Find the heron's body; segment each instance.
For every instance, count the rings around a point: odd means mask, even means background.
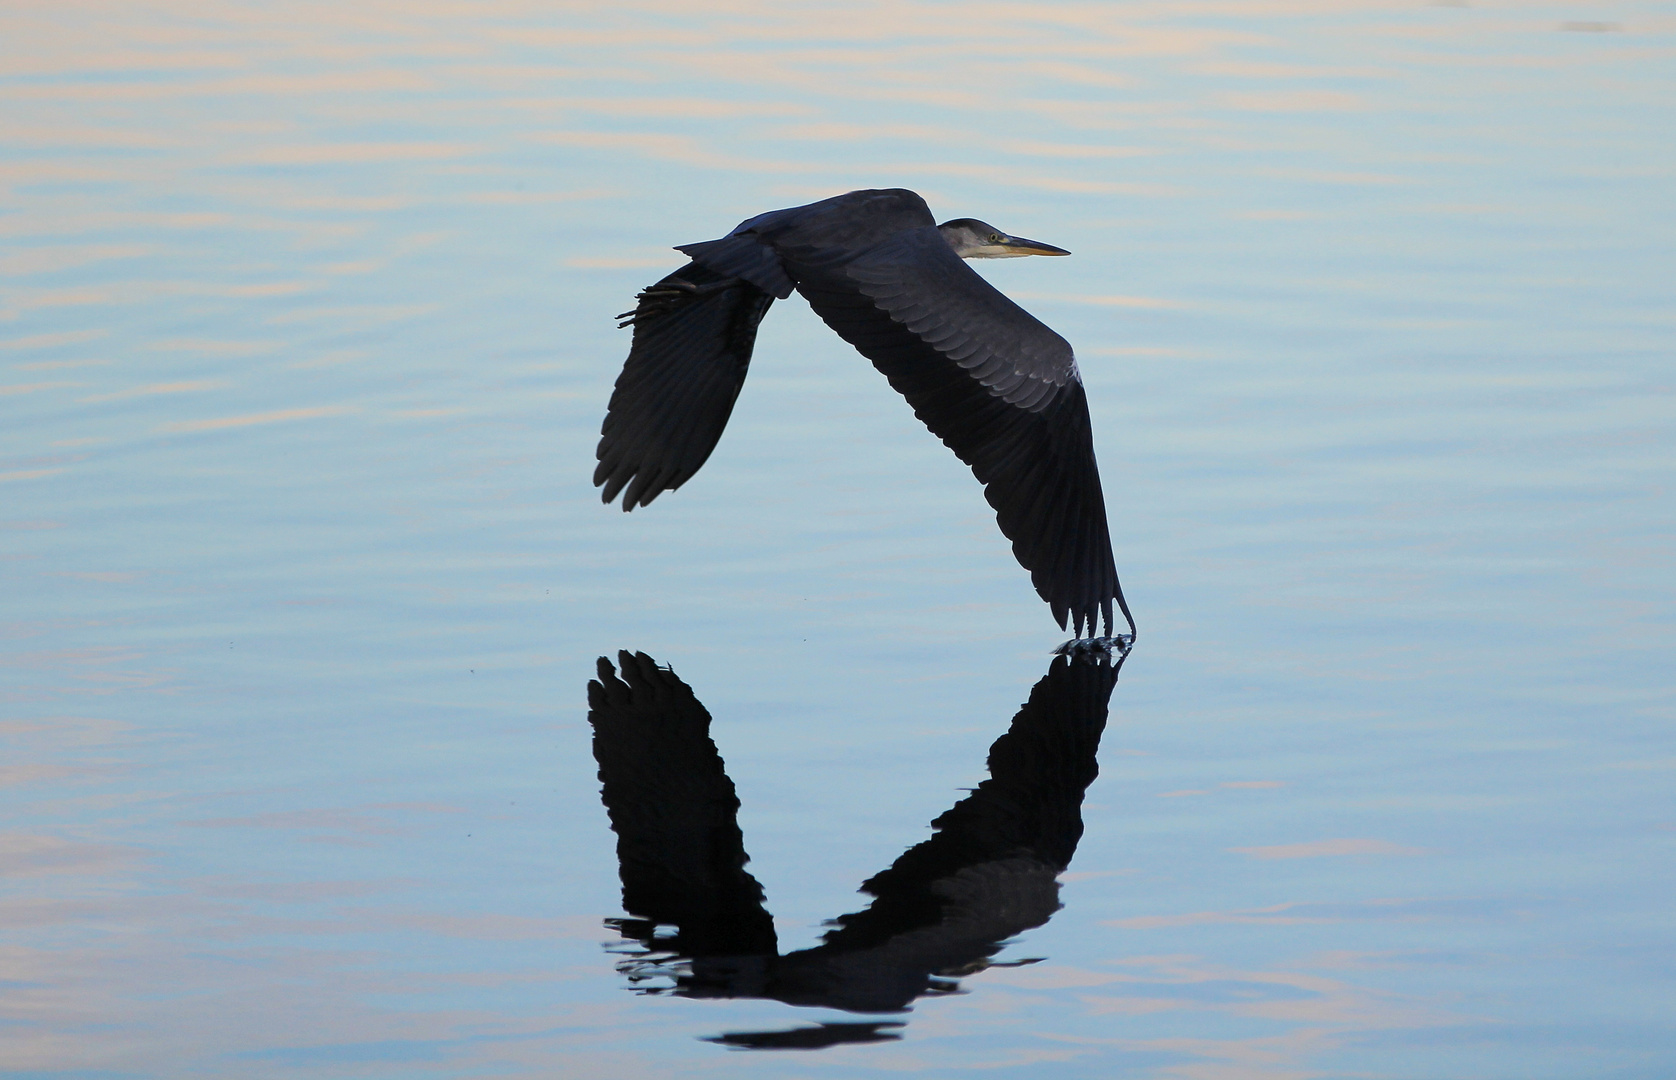
[[[621,492],[626,511],[684,483],[703,465],[722,433],[748,368],[758,325],[773,301],[799,291],[827,324],[873,362],[921,418],[976,474],[1014,551],[1059,622],[1094,631],[1097,614],[1111,627],[1113,600],[1128,617],[1116,575],[1082,381],[1070,344],[976,274],[962,258],[1066,253],[1056,248],[1008,236],[969,218],[937,225],[923,200],[910,190],[867,190],[753,217],[721,239],[679,247],[694,261],[641,293],[633,316],[634,341],[603,426],[595,477],[608,503]]]

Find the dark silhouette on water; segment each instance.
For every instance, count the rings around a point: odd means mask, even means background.
[[[747,870],[735,790],[709,734],[710,716],[685,682],[644,654],[619,653],[619,672],[603,657],[588,692],[604,804],[616,833],[626,919],[609,920],[624,938],[642,946],[618,967],[641,992],[710,998],[759,998],[866,1013],[903,1011],[920,995],[956,992],[959,978],[985,969],[1009,937],[1045,923],[1059,907],[1057,875],[1068,866],[1082,833],[1081,801],[1098,772],[1096,754],[1123,657],[1085,648],[1076,655],[1057,657],[989,754],[990,777],[931,824],[935,833],[860,886],[875,899],[866,909],[837,918],[818,946],[781,955],[761,886]],[[745,1049],[803,1048],[896,1038],[887,1024],[831,1024],[785,1032],[730,1033],[712,1040]]]
[[[770,1032],[739,1032],[710,1037],[705,1040],[745,1050],[789,1049],[812,1050],[847,1043],[886,1042],[900,1040],[896,1030],[906,1026],[899,1022],[868,1022],[864,1023],[824,1023],[817,1026]]]
[[[622,493],[624,511],[648,504],[660,493],[680,486],[704,464],[720,438],[746,375],[760,321],[774,301],[799,291],[828,325],[869,359],[908,400],[918,417],[974,471],[1017,558],[1060,624],[1094,635],[1097,614],[1110,633],[1114,599],[1134,633],[1113,560],[1085,393],[1071,345],[966,266],[965,259],[1070,254],[1058,247],[1014,237],[973,218],[937,224],[922,198],[909,190],[860,191],[751,218],[722,239],[679,246],[693,261],[639,294],[637,308],[622,317],[635,328],[633,343],[604,419],[594,480],[608,504]]]

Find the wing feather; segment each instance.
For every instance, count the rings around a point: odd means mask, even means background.
[[[1116,573],[1084,390],[1069,344],[990,285],[954,254],[933,227],[902,232],[841,266],[791,266],[799,288],[823,320],[873,362],[908,401],[921,421],[973,469],[1017,558],[1059,623],[1092,633],[1101,620],[1110,631],[1114,598],[1127,615]]]
[[[602,429],[594,484],[603,486],[603,501],[610,504],[624,489],[623,510],[649,504],[663,491],[678,488],[705,463],[720,438],[747,373],[758,325],[775,297],[749,282],[720,273],[694,262],[642,292],[630,320],[635,329],[630,354],[617,381]]]

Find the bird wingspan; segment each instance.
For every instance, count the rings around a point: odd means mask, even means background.
[[[633,345],[613,392],[598,448],[594,484],[604,486],[603,501],[610,504],[625,487],[624,511],[648,504],[661,492],[679,487],[706,462],[722,434],[746,375],[759,323],[775,297],[752,284],[693,262],[639,293],[637,309],[626,320],[634,326]]]
[[[966,267],[933,230],[926,230],[942,251],[917,238],[909,251],[872,251],[846,265],[817,268],[793,265],[799,289],[826,323],[870,359],[908,401],[922,422],[973,469],[1016,556],[1063,628],[1069,618],[1079,634],[1102,618],[1110,629],[1113,601],[1124,607],[1111,550],[1106,511],[1093,446],[1086,397],[1068,344]],[[951,281],[946,308],[939,289]]]

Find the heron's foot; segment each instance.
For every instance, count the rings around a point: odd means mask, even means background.
[[[739,285],[741,279],[731,278],[699,285],[678,277],[671,276],[635,295],[639,305],[634,311],[617,314],[619,329],[633,324],[641,319],[671,311],[686,301]]]
[[[711,293],[734,287],[742,281],[736,277],[729,277],[701,285],[695,284],[684,279],[671,276],[642,292],[641,296],[673,293],[697,296]]]
[[[1069,640],[1053,651],[1053,655],[1062,655],[1077,659],[1121,659],[1127,656],[1134,643],[1134,635],[1120,634],[1113,636],[1080,638]]]

